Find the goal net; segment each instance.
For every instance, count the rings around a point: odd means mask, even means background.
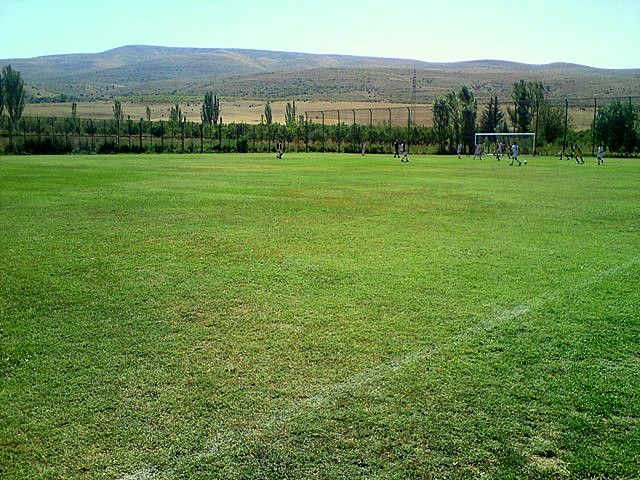
[[[535,133],[527,133],[508,132],[504,133],[475,133],[475,143],[481,146],[484,154],[493,154],[497,149],[498,144],[506,144],[508,150],[516,141],[518,144],[520,154],[526,154],[531,155],[535,154],[536,143],[535,140]]]

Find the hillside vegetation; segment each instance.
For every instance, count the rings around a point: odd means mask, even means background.
[[[491,60],[451,63],[428,63],[413,60],[230,49],[177,48],[150,46],[126,46],[99,53],[59,55],[22,59],[0,60],[0,66],[9,63],[23,74],[32,101],[41,101],[66,99],[87,100],[108,99],[125,96],[152,95],[176,96],[202,93],[211,90],[226,97],[238,98],[402,102],[410,101],[412,70],[416,68],[417,102],[428,102],[438,95],[462,84],[468,84],[479,97],[494,95],[508,98],[514,80],[542,80],[551,96],[619,96],[640,95],[640,69],[624,70],[606,70],[564,63],[533,65]]]

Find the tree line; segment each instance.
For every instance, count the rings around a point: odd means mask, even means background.
[[[452,153],[460,143],[467,152],[473,149],[476,133],[509,133],[508,118],[512,126],[512,131],[522,133],[537,132],[537,143],[545,144],[567,143],[567,134],[571,132],[575,136],[566,108],[552,104],[547,95],[548,91],[540,81],[528,81],[520,80],[512,85],[512,105],[506,105],[507,118],[497,96],[491,97],[481,114],[480,121],[476,122],[477,110],[477,102],[473,93],[468,87],[463,86],[436,99],[433,106],[434,136],[440,153]],[[628,154],[636,153],[640,147],[640,107],[617,99],[612,103],[598,109],[591,127],[594,139],[612,151]]]
[[[23,113],[25,104],[24,84],[19,71],[12,69],[11,65],[6,65],[0,74],[0,119],[5,108],[9,119],[10,143],[12,143],[12,139],[13,133]]]

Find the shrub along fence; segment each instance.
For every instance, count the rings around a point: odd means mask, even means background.
[[[210,125],[192,122],[144,121],[126,121],[119,123],[115,120],[97,120],[66,117],[23,117],[11,134],[6,119],[0,120],[0,152],[22,154],[105,153],[122,153],[173,152],[177,153],[234,152],[273,152],[278,141],[282,141],[287,151],[335,151],[350,153],[360,152],[362,143],[367,141],[367,151],[371,153],[391,152],[393,138],[405,138],[407,130],[400,127],[377,126],[370,128],[357,125],[340,124],[323,126],[309,121],[289,125],[277,124],[255,124],[235,123]],[[430,128],[413,126],[412,138],[421,140],[422,147],[426,150],[430,144]]]

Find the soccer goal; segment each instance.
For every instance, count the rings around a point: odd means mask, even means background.
[[[535,155],[536,145],[536,137],[535,133],[508,133],[475,133],[475,143],[481,145],[484,153],[487,154],[493,154],[497,148],[498,143],[506,144],[508,150],[513,143],[517,142],[519,146],[519,152],[522,154]]]

